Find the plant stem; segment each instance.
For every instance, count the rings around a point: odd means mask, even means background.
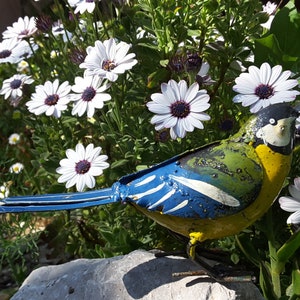
[[[270,260],[270,267],[271,277],[275,294],[279,298],[281,297],[281,293],[280,276],[278,272],[276,272],[277,268],[278,261],[277,254],[277,250],[275,246],[275,240],[273,228],[272,213],[272,209],[270,209],[267,214],[267,228],[268,244]]]

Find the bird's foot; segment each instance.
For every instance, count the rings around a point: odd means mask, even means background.
[[[160,257],[175,256],[180,256],[187,257],[186,251],[182,250],[183,251],[179,250],[177,251],[173,251],[161,252],[157,252],[155,253],[155,257],[160,258]]]
[[[212,265],[200,256],[199,254],[195,253],[195,258],[193,261],[203,269],[199,270],[199,275],[206,275],[215,280],[219,282],[256,282],[256,277],[251,273],[247,271],[243,270],[227,265],[225,265],[214,262],[214,265]],[[187,274],[184,276],[193,276]]]
[[[174,273],[171,275],[174,277],[178,277],[197,276],[207,276],[213,279],[218,282],[251,282],[255,283],[257,280],[255,276],[247,274],[235,274],[237,273],[232,274],[228,274],[225,276],[220,276],[220,274],[214,274],[211,272],[206,271],[208,270],[193,270],[195,271],[190,271]]]
[[[226,264],[220,264],[218,260],[216,264],[217,255],[214,249],[211,254],[209,249],[204,249],[204,256],[200,255],[198,249],[196,253],[195,251],[194,259],[191,260],[200,268],[197,270],[173,273],[172,276],[175,277],[198,276],[207,276],[216,281],[221,282],[256,282],[256,278],[248,272],[234,268]],[[154,255],[159,258],[169,256],[183,256],[187,257],[187,253],[184,251],[174,251],[170,252],[158,252]],[[214,265],[210,265],[208,261],[212,261],[213,258]],[[209,258],[206,258],[208,252],[210,253]],[[199,251],[202,252],[202,250]]]

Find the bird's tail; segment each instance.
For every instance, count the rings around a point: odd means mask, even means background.
[[[30,212],[47,211],[68,210],[88,207],[102,205],[110,203],[120,201],[114,194],[112,188],[105,188],[107,189],[89,191],[80,193],[71,193],[49,194],[40,195],[32,196],[21,196],[11,197],[0,200],[0,213],[9,213]]]

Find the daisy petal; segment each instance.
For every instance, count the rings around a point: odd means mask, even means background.
[[[300,224],[300,210],[290,215],[287,220],[287,224]]]
[[[298,210],[300,210],[300,201],[298,201],[291,197],[285,196],[287,197],[280,197],[279,201],[281,209],[282,209],[288,212],[294,212]]]

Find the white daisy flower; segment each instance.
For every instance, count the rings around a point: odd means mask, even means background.
[[[202,62],[200,69],[196,76],[196,81],[200,86],[203,85],[211,85],[215,83],[215,81],[211,79],[210,75],[208,73],[210,67],[209,63],[205,62]]]
[[[48,80],[44,85],[40,85],[36,86],[35,93],[32,93],[31,100],[26,103],[26,105],[31,113],[38,115],[45,113],[48,116],[53,116],[57,118],[61,117],[61,111],[67,110],[67,105],[70,100],[68,96],[71,88],[67,80],[59,86],[59,80],[55,79],[53,83]]]
[[[263,6],[263,12],[267,13],[267,14],[269,17],[268,21],[264,23],[261,24],[261,26],[267,29],[270,29],[272,23],[274,18],[274,16],[277,10],[277,4],[269,1],[264,5]]]
[[[12,173],[18,174],[24,169],[24,165],[23,164],[18,162],[18,163],[13,164],[9,169],[9,172]]]
[[[137,62],[134,53],[127,53],[131,45],[124,42],[120,42],[117,44],[115,40],[112,38],[103,42],[97,40],[94,47],[90,46],[87,49],[87,55],[84,62],[80,64],[80,68],[85,68],[85,76],[98,75],[107,79],[113,82],[117,80],[119,74],[123,74],[127,70],[131,69]]]
[[[8,197],[9,195],[9,187],[11,184],[6,183],[2,183],[4,184],[0,186],[0,199],[3,199]]]
[[[64,28],[64,24],[60,21],[58,21],[54,23],[52,27],[52,34],[55,36],[61,36],[64,42],[66,42],[72,38],[72,33],[68,31]]]
[[[23,74],[15,74],[10,78],[3,81],[2,89],[0,90],[0,94],[5,96],[3,97],[7,100],[10,96],[13,99],[17,99],[23,95],[23,91],[22,90],[24,85],[33,83],[34,81],[31,77]]]
[[[32,36],[37,30],[35,23],[35,17],[28,18],[30,17],[26,16],[24,18],[20,17],[19,16],[18,21],[13,23],[12,26],[8,26],[6,30],[2,33],[3,39],[9,39],[13,38],[22,39]]]
[[[155,93],[150,96],[153,101],[147,103],[147,106],[150,111],[157,114],[151,119],[151,124],[155,124],[155,130],[161,130],[165,128],[170,128],[170,134],[172,139],[181,138],[185,137],[186,132],[192,132],[195,127],[200,129],[204,128],[202,121],[210,120],[210,116],[203,112],[211,106],[208,102],[210,98],[206,90],[199,90],[199,86],[198,83],[194,83],[188,88],[186,81],[182,80],[178,83],[171,79],[168,83],[163,83],[161,86],[162,93]]]
[[[103,78],[96,76],[89,76],[84,78],[80,77],[75,77],[75,85],[72,86],[72,91],[77,94],[70,94],[69,96],[72,101],[75,101],[74,106],[72,110],[72,115],[76,115],[81,116],[87,111],[87,117],[91,118],[95,114],[95,109],[100,109],[104,106],[104,102],[110,100],[111,96],[107,93],[103,93],[111,86],[107,84],[102,85]]]
[[[289,188],[289,192],[291,196],[284,196],[279,198],[279,203],[282,209],[288,212],[292,212],[292,213],[288,218],[287,220],[287,224],[300,224],[300,177],[298,177],[294,179],[294,185],[290,185]]]
[[[273,2],[269,1],[264,5],[262,6],[263,8],[263,12],[265,12],[270,15],[274,13],[275,12],[277,8],[277,4]]]
[[[249,73],[242,73],[239,77],[235,79],[236,85],[233,86],[233,90],[238,93],[240,93],[233,98],[234,103],[241,103],[245,107],[250,106],[250,112],[255,113],[261,109],[273,104],[293,101],[300,93],[300,91],[290,90],[298,84],[297,80],[289,79],[291,72],[287,71],[282,72],[282,66],[276,65],[272,69],[268,63],[263,63],[259,69],[255,66],[250,66],[248,69]]]
[[[17,66],[17,72],[22,73],[28,73],[30,71],[28,62],[27,62],[23,60],[19,62]]]
[[[68,0],[69,5],[73,7],[76,7],[74,11],[74,15],[75,14],[79,13],[82,14],[86,11],[89,13],[91,13],[94,11],[95,7],[95,2],[98,0]]]
[[[56,168],[57,173],[62,174],[58,179],[58,183],[62,183],[66,182],[66,189],[76,185],[76,189],[80,192],[84,190],[85,186],[89,188],[94,188],[95,184],[95,176],[99,176],[104,172],[102,171],[110,166],[106,161],[108,157],[105,155],[100,155],[101,147],[95,147],[95,149],[93,144],[89,144],[86,148],[80,143],[76,145],[75,151],[71,149],[67,149],[66,154],[67,158],[60,160],[60,167]]]
[[[11,145],[15,145],[19,143],[20,139],[20,135],[16,133],[14,133],[10,135],[8,139],[8,143]]]
[[[30,48],[29,44],[24,40],[20,41],[15,38],[11,39],[4,39],[0,44],[0,63],[7,63],[5,62],[12,63],[17,63],[21,61],[24,57],[28,57],[32,54],[32,50]]]

